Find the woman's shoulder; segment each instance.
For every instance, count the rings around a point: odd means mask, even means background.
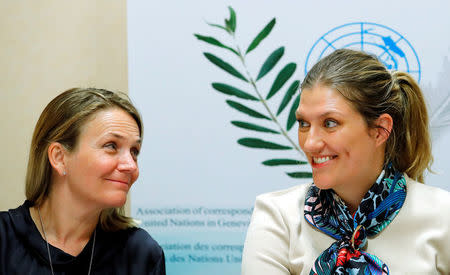
[[[279,216],[285,222],[292,222],[297,223],[297,217],[302,214],[305,197],[307,191],[311,184],[301,184],[293,187],[277,191],[262,194],[256,197],[253,219],[254,221],[259,217],[265,220],[269,216],[273,218]]]
[[[408,178],[407,181],[407,194],[405,202],[401,212],[412,219],[428,224],[431,226],[443,226],[448,227],[450,224],[450,193],[443,189],[423,184]]]
[[[27,212],[31,204],[29,201],[25,201],[24,203],[16,208],[10,209],[7,211],[0,211],[0,231],[4,232],[7,231],[11,234],[15,232],[14,234],[17,234],[26,236],[30,233],[25,229],[29,226],[31,218],[28,218],[29,212]]]
[[[450,211],[450,192],[440,188],[431,186],[417,182],[407,177],[407,196],[410,196],[413,201],[422,201],[427,202],[435,207],[439,205],[443,207],[448,206],[444,209]]]
[[[6,231],[8,231],[12,226],[12,221],[10,215],[8,211],[0,211],[0,240],[3,234],[4,235]]]
[[[0,223],[3,223],[9,221],[10,219],[8,212],[9,211],[0,211]]]
[[[10,217],[8,211],[0,211],[0,245],[1,243],[3,238],[5,238],[4,234],[5,235],[7,231],[9,231],[12,225]]]
[[[294,186],[289,188],[271,192],[265,193],[257,196],[256,199],[257,202],[270,202],[281,206],[282,205],[296,203],[301,200],[304,200],[306,193],[311,185],[311,183],[307,184],[302,184]]]
[[[0,211],[0,220],[10,220],[12,216],[14,216],[23,215],[26,210],[32,205],[31,202],[27,201],[26,201],[21,205],[20,205],[15,208],[11,208],[8,210],[4,210]]]
[[[102,230],[100,236],[98,253],[102,254],[105,262],[110,262],[113,258],[118,266],[128,266],[128,262],[131,258],[134,264],[131,268],[134,271],[129,270],[128,274],[148,274],[145,270],[149,271],[164,270],[164,254],[162,249],[159,245],[145,230],[135,227],[130,228],[113,232],[106,232]]]
[[[124,244],[126,248],[135,251],[139,251],[142,253],[149,253],[155,256],[159,257],[162,253],[162,249],[159,245],[151,236],[148,232],[141,228],[135,227],[134,227],[119,231],[119,233],[122,237],[125,243]]]
[[[159,244],[152,238],[148,232],[141,228],[133,227],[135,228],[130,228],[125,231],[127,238],[125,245],[127,250],[134,260],[142,259],[142,262],[146,262],[145,265],[149,268],[156,274],[165,274],[165,259],[163,250]]]

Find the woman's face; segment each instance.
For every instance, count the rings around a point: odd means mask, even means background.
[[[139,174],[137,159],[141,142],[139,129],[134,119],[126,112],[118,108],[113,108],[104,110],[94,114],[81,128],[77,144],[73,152],[68,152],[65,158],[67,183],[71,194],[75,195],[78,200],[95,205],[101,208],[119,207],[125,203],[127,194],[131,186],[136,180]]]
[[[312,167],[314,184],[323,190],[332,188],[336,191],[343,188],[350,188],[355,187],[362,182],[367,182],[367,177],[374,174],[374,169],[379,169],[375,162],[376,144],[375,134],[373,130],[369,130],[364,119],[340,93],[328,87],[316,84],[313,88],[302,91],[299,107],[296,113],[299,124],[298,137],[300,146],[306,155]]]

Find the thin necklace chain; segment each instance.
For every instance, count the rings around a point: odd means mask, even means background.
[[[54,272],[51,257],[49,246],[49,244],[47,240],[46,234],[40,212],[40,207],[37,208],[39,217],[40,223],[44,237],[46,243],[49,261],[50,266],[51,270],[51,274],[54,275]],[[91,271],[92,264],[93,260],[94,250],[96,238],[96,228],[94,231],[93,242],[91,252],[90,261],[89,266],[88,275],[90,275]]]

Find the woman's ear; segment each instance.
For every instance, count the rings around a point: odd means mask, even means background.
[[[66,150],[63,145],[57,142],[52,142],[48,148],[48,158],[51,165],[54,170],[61,176],[65,176],[66,174],[66,164],[65,162]]]
[[[393,125],[393,121],[392,117],[388,114],[384,113],[377,118],[374,123],[376,128],[375,129],[376,133],[375,135],[376,141],[376,145],[378,146],[386,142],[390,135],[392,131]]]

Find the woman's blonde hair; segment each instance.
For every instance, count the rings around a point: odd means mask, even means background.
[[[36,206],[40,206],[48,196],[51,188],[51,180],[52,168],[48,158],[48,148],[51,143],[57,142],[63,145],[67,150],[72,151],[76,148],[81,129],[86,122],[98,111],[113,108],[119,108],[131,115],[136,122],[139,129],[141,140],[143,135],[143,127],[140,114],[130,101],[127,95],[122,93],[115,93],[104,89],[88,88],[84,89],[80,88],[73,88],[62,93],[52,100],[44,109],[35,127],[32,139],[26,177],[26,198]],[[123,207],[103,210],[100,216],[100,223],[102,228],[106,231],[115,231],[135,226],[134,221],[129,217],[125,216]]]
[[[417,82],[408,73],[396,71],[389,72],[383,64],[375,57],[363,52],[347,49],[339,49],[319,61],[307,74],[301,86],[301,90],[311,88],[318,83],[336,90],[349,100],[358,112],[364,117],[369,128],[378,127],[373,123],[383,113],[389,114],[393,120],[393,127],[386,144],[385,155],[385,163],[392,162],[395,168],[401,172],[405,172],[412,179],[422,182],[425,169],[429,170],[432,162],[431,144],[429,131],[427,110],[422,92]]]

